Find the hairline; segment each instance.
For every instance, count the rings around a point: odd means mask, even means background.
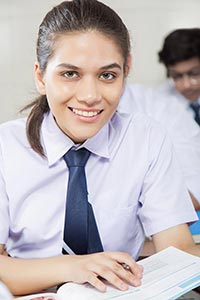
[[[108,40],[112,40],[116,46],[119,50],[124,60],[124,63],[123,68],[125,72],[125,69],[127,64],[128,56],[130,53],[130,48],[125,58],[123,54],[123,50],[117,42],[117,38],[110,33],[107,33],[100,29],[95,27],[89,27],[91,28],[73,30],[69,31],[66,30],[66,31],[55,32],[50,34],[51,38],[49,43],[51,43],[51,49],[52,49],[51,53],[48,58],[47,63],[44,69],[41,69],[40,63],[39,65],[42,72],[45,73],[46,69],[47,66],[49,62],[54,55],[56,48],[56,44],[59,40],[60,38],[64,36],[68,36],[76,34],[82,34],[90,32],[94,32],[98,33],[103,36],[107,38]]]

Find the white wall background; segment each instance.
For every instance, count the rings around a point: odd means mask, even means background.
[[[1,98],[0,123],[16,117],[19,109],[32,100],[36,94],[34,85],[33,72],[33,66],[35,59],[35,46],[38,27],[43,17],[51,7],[61,2],[57,0],[0,0],[0,84]],[[126,24],[130,32],[132,40],[133,67],[128,81],[144,83],[145,85],[152,86],[158,84],[165,79],[164,67],[158,63],[157,54],[161,47],[164,36],[174,29],[184,27],[200,27],[200,0],[101,0],[105,3],[109,5],[119,13]]]

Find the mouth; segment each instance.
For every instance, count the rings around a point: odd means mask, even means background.
[[[199,93],[197,91],[191,90],[187,90],[189,91],[184,91],[183,94],[186,98],[191,99],[189,98],[193,99],[194,98],[195,99],[199,97]]]
[[[89,117],[91,118],[96,116],[102,113],[103,110],[83,110],[71,107],[68,108],[76,115],[83,117]]]

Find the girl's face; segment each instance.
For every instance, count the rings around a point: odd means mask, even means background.
[[[56,42],[54,52],[52,57],[49,61],[46,69],[44,73],[40,71],[38,63],[35,64],[35,75],[37,87],[40,93],[46,95],[50,109],[60,129],[70,138],[76,143],[82,143],[87,139],[93,136],[105,125],[115,112],[119,102],[120,97],[122,93],[125,79],[124,68],[124,60],[119,49],[113,40],[98,32],[94,31],[81,32],[61,35]]]

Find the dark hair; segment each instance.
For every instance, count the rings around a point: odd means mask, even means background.
[[[45,72],[49,59],[53,56],[55,43],[60,35],[70,32],[75,32],[86,31],[91,29],[102,33],[115,41],[124,58],[124,69],[126,68],[128,56],[130,52],[130,40],[128,31],[121,19],[111,8],[96,0],[75,0],[71,1],[65,1],[60,4],[47,13],[42,22],[39,28],[37,43],[37,58],[41,72]],[[44,114],[50,110],[48,104],[46,96],[41,96],[23,109],[32,108],[27,121],[27,136],[32,148],[41,155],[44,156],[44,152],[40,140],[40,129]]]
[[[200,59],[200,28],[190,28],[184,29],[178,29],[170,33],[164,40],[163,47],[158,53],[159,61],[165,65],[166,67],[171,66],[188,59],[196,57]]]

